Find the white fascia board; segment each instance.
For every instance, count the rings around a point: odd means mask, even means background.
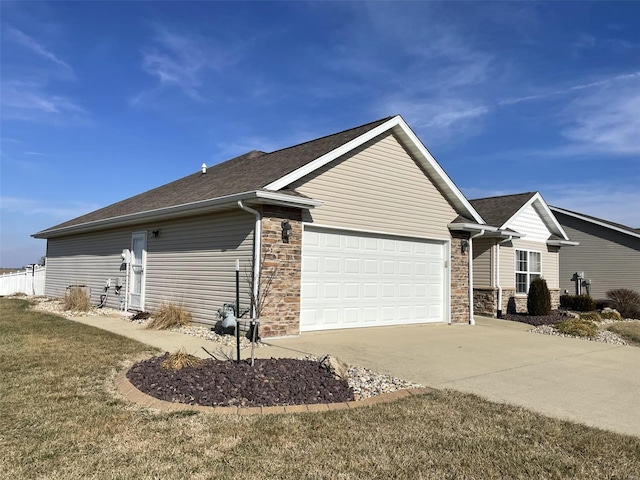
[[[537,193],[528,201],[508,220],[500,227],[503,229],[507,229],[526,208],[537,202],[545,214],[541,216],[546,225],[551,228],[553,232],[563,237],[564,240],[569,241],[569,237],[568,236],[551,211],[539,192],[535,192]]]
[[[419,157],[418,159],[435,178],[436,183],[440,184],[449,192],[464,211],[459,213],[471,215],[479,224],[484,224],[484,221],[418,138],[399,114],[386,122],[296,170],[265,186],[267,190],[279,190],[322,167],[341,156],[346,154],[383,133],[396,128],[401,130],[411,143],[410,150]]]
[[[495,233],[501,232],[499,228],[490,226],[483,224],[468,223],[452,223],[448,225],[449,230],[461,231],[472,232],[477,232],[481,231]]]
[[[305,197],[301,197],[270,191],[256,191],[256,198],[261,201],[260,203],[287,205],[303,208],[309,208],[307,209],[318,207],[324,204],[323,201]]]
[[[241,193],[168,207],[140,212],[74,225],[53,230],[44,230],[31,235],[35,238],[51,238],[59,236],[113,227],[124,226],[149,221],[169,219],[179,217],[185,214],[204,213],[234,205],[240,200],[246,201],[257,200],[263,200],[259,203],[278,203],[282,205],[293,206],[301,208],[311,208],[322,205],[321,201],[279,193],[274,195],[270,192],[250,191]]]
[[[550,211],[556,212],[579,219],[590,223],[610,229],[615,231],[629,235],[633,237],[640,238],[640,233],[637,233],[614,226],[607,223],[595,220],[576,213],[572,212],[556,207],[550,206]]]
[[[577,246],[580,244],[579,242],[563,240],[549,240],[545,243],[550,246]]]

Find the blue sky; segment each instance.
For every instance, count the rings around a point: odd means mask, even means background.
[[[468,198],[538,190],[549,203],[640,228],[640,2],[441,2],[346,3],[90,2],[0,2],[1,7],[1,205],[0,267],[18,266],[37,261],[45,252],[45,241],[29,238],[32,233],[197,171],[203,162],[211,165],[253,149],[269,151],[400,113]]]

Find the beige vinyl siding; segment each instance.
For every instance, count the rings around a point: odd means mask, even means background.
[[[559,247],[548,246],[544,243],[533,242],[519,239],[514,239],[511,246],[500,245],[500,282],[502,288],[515,288],[515,250],[517,249],[541,252],[541,264],[542,276],[546,281],[549,288],[559,288]]]
[[[473,279],[474,287],[478,288],[483,287],[492,287],[494,282],[491,275],[492,269],[492,256],[491,249],[496,240],[490,239],[477,238],[473,240]]]
[[[124,285],[125,272],[119,271],[121,250],[131,247],[131,233],[141,231],[147,231],[147,255],[145,275],[145,310],[152,311],[164,301],[182,304],[192,313],[196,322],[210,323],[215,322],[215,312],[225,303],[235,303],[235,260],[239,258],[241,266],[241,308],[249,308],[248,283],[245,279],[245,273],[251,268],[254,216],[241,212],[229,212],[180,219],[119,229],[53,239],[48,240],[46,295],[61,296],[68,285],[81,283],[92,286],[92,302],[97,303],[107,278],[121,277]],[[116,307],[118,302],[112,288],[109,306]],[[155,239],[151,234],[151,230],[160,229],[160,235]]]
[[[595,298],[605,298],[607,290],[622,288],[632,289],[640,292],[640,239],[620,232],[556,212],[554,212],[570,239],[580,243],[577,247],[563,247],[560,256],[560,285],[562,290],[567,290],[571,294],[575,294],[575,283],[571,280],[575,272],[584,271],[586,278],[591,280],[591,295]]]
[[[386,133],[372,140],[361,147],[295,182],[290,186],[305,195],[323,201],[324,205],[310,211],[311,218],[304,219],[318,224],[371,231],[377,231],[446,240],[450,238],[447,226],[457,215],[454,209],[392,134]]]

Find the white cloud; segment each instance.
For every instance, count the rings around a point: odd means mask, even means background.
[[[565,137],[580,146],[585,146],[593,151],[613,154],[634,155],[640,155],[640,74],[634,78],[614,85],[606,85],[591,92],[585,93],[569,104],[564,113],[566,121],[566,126],[562,132]]]
[[[2,83],[2,95],[0,99],[0,105],[2,109],[2,119],[8,119],[21,120],[55,124],[84,124],[88,122],[88,112],[76,102],[69,98],[53,94],[48,92],[45,84],[31,81],[8,81]]]
[[[38,55],[52,62],[66,70],[73,75],[73,70],[71,66],[60,58],[54,53],[36,40],[22,31],[10,26],[6,27],[9,38],[10,38],[27,48]]]
[[[146,90],[134,96],[131,100],[132,104],[140,105],[154,99],[166,88],[175,87],[192,99],[201,102],[207,101],[208,97],[204,92],[204,85],[208,80],[207,75],[209,71],[220,71],[236,63],[238,59],[234,47],[219,48],[213,39],[207,39],[194,35],[181,34],[173,32],[162,26],[156,26],[153,45],[142,50],[142,67],[145,72],[157,78],[159,84],[154,88]]]

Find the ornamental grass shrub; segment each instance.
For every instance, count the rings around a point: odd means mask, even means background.
[[[169,370],[175,371],[180,370],[185,367],[195,367],[201,365],[204,360],[189,354],[182,348],[177,351],[170,354],[168,356],[161,364],[164,369]]]
[[[616,308],[623,317],[627,318],[640,319],[640,293],[629,289],[614,289],[606,292],[606,296],[616,304]]]
[[[554,326],[560,333],[582,337],[594,337],[598,334],[598,329],[596,325],[593,321],[574,318],[571,318],[559,323]]]
[[[89,296],[84,288],[78,287],[72,287],[67,290],[63,299],[62,302],[64,310],[69,311],[76,311],[85,312],[91,310],[91,305]]]
[[[562,295],[560,298],[560,306],[569,310],[581,312],[587,312],[595,310],[596,306],[594,301],[590,295],[584,294],[579,295]]]
[[[146,324],[146,329],[164,330],[187,325],[192,319],[192,314],[185,309],[182,305],[171,303],[167,303],[163,302],[158,309],[153,312],[150,321]]]
[[[580,315],[580,319],[582,320],[595,322],[599,322],[603,321],[601,315],[597,312],[587,312],[585,313],[581,313]]]
[[[527,300],[527,310],[530,315],[548,315],[551,310],[551,302],[550,293],[545,279],[540,278],[535,278],[530,285]]]
[[[622,316],[617,310],[609,308],[604,308],[600,313],[601,318],[603,319],[619,321],[625,320]]]

